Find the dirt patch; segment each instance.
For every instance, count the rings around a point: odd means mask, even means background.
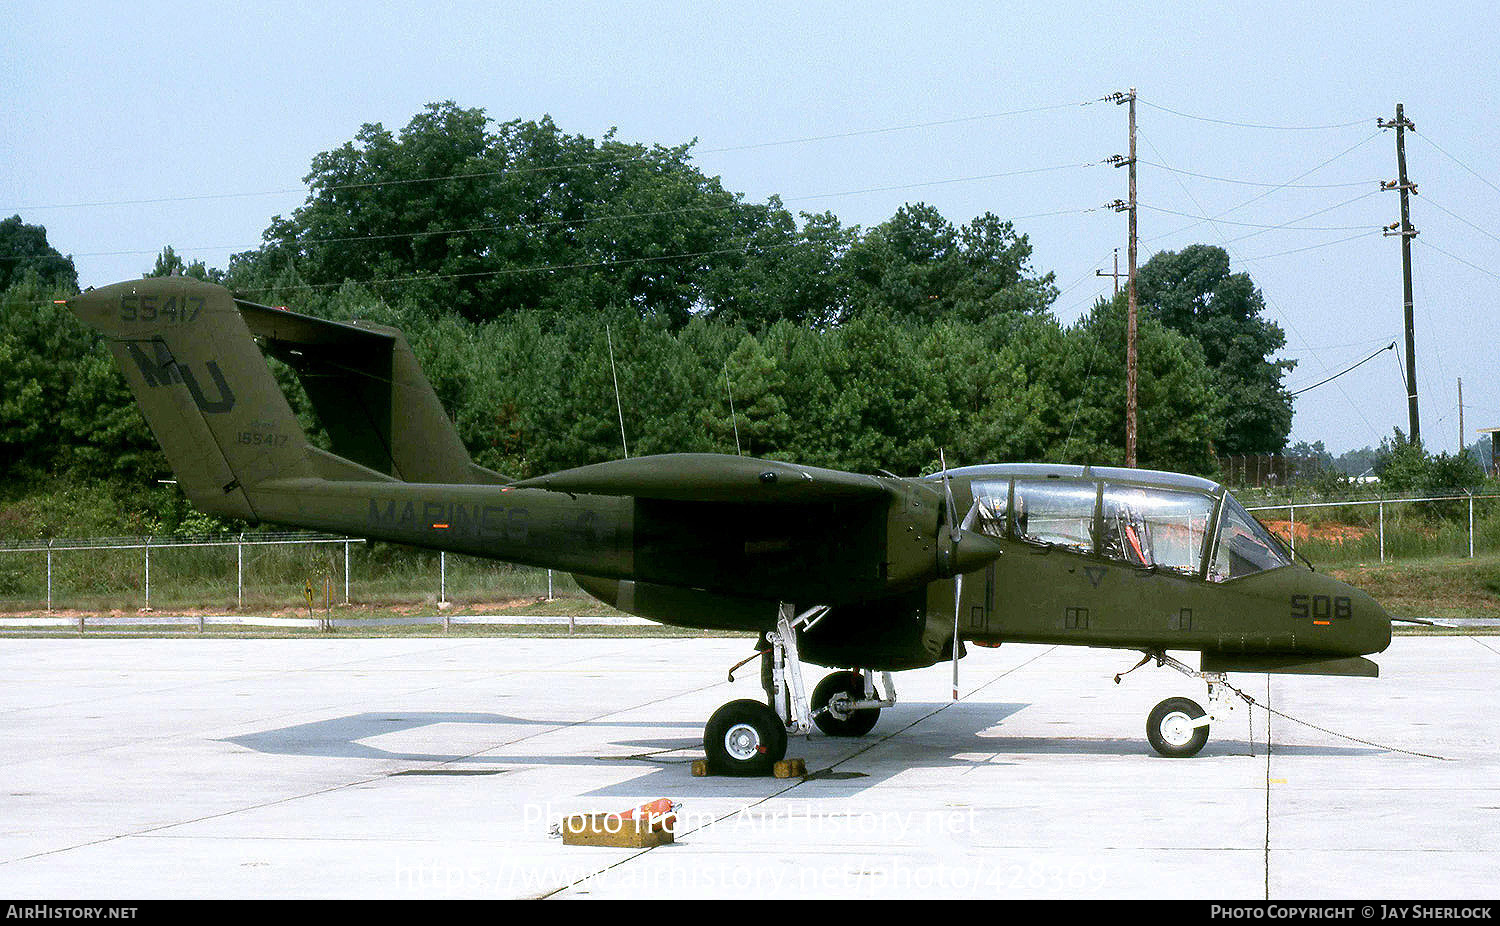
[[[1295,537],[1300,542],[1315,540],[1331,544],[1342,544],[1362,540],[1375,532],[1371,528],[1363,526],[1333,523],[1310,524],[1305,522],[1298,522],[1295,526]],[[1285,538],[1291,535],[1292,527],[1290,520],[1263,520],[1262,523],[1270,530]]]

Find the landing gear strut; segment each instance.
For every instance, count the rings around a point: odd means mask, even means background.
[[[796,631],[809,629],[830,611],[827,606],[816,606],[798,614],[790,604],[780,605],[776,630],[764,634],[756,649],[761,659],[761,680],[767,695],[767,703],[744,699],[728,703],[715,712],[705,727],[704,746],[709,768],[714,774],[746,776],[766,775],[785,755],[788,735],[809,735],[814,725],[831,736],[863,736],[874,726],[881,708],[895,705],[894,687],[889,674],[883,672],[879,688],[871,671],[844,671],[832,673],[818,685],[809,701],[803,681]]]
[[[1227,717],[1234,708],[1233,694],[1239,694],[1227,684],[1225,673],[1205,673],[1194,670],[1173,657],[1158,651],[1146,653],[1143,659],[1129,670],[1114,676],[1117,685],[1125,675],[1155,659],[1157,666],[1167,666],[1188,676],[1202,680],[1207,684],[1209,707],[1206,711],[1192,699],[1180,697],[1166,699],[1155,706],[1147,720],[1147,740],[1162,757],[1185,758],[1196,755],[1208,741],[1210,724]]]

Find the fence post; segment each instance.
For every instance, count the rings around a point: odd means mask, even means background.
[[[145,570],[144,574],[145,590],[145,609],[149,611],[151,607],[150,598],[150,542],[151,538],[147,537],[144,544],[145,556]]]
[[[1384,509],[1384,500],[1382,499],[1378,502],[1379,508],[1379,535],[1380,561],[1383,565],[1385,561],[1384,526],[1384,519],[1383,515]]]
[[[237,609],[243,610],[243,533],[240,533],[237,543]]]
[[[49,538],[48,542],[47,559],[46,563],[47,569],[46,609],[48,612],[52,611],[53,591],[53,557],[52,550],[53,540]]]
[[[1468,502],[1468,554],[1469,558],[1474,558],[1474,524],[1473,501],[1473,493],[1467,489],[1465,493],[1469,495]]]
[[[554,598],[553,587],[553,573],[551,569],[547,569],[547,578],[548,588],[547,599],[550,603]]]
[[[343,544],[344,548],[344,604],[349,606],[350,600],[350,542],[346,539]]]
[[[445,551],[440,551],[440,593],[439,604],[446,603],[446,555]]]
[[[1290,546],[1291,550],[1295,555],[1295,504],[1289,504],[1290,518],[1290,531],[1291,539]]]

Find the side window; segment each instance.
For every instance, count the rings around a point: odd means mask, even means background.
[[[975,482],[970,486],[975,502],[963,524],[964,528],[977,531],[993,537],[1005,537],[1009,515],[1009,481],[992,481],[990,482]]]
[[[1101,555],[1137,566],[1149,566],[1194,575],[1200,573],[1205,544],[1208,538],[1214,505],[1213,497],[1193,492],[1106,485],[1103,494],[1103,523],[1099,551]]]
[[[1226,495],[1216,549],[1209,576],[1211,581],[1222,582],[1269,569],[1289,565],[1291,561],[1260,524],[1231,497]]]
[[[1093,525],[1097,496],[1097,484],[1089,482],[1083,483],[1054,480],[1017,480],[1015,484],[1015,508],[1012,514],[1014,535],[1023,540],[1060,546],[1078,552],[1093,551]]]

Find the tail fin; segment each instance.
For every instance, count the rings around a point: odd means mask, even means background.
[[[111,350],[189,501],[205,512],[256,521],[256,486],[272,480],[316,479],[394,481],[504,482],[504,478],[472,464],[399,332],[329,322],[238,301],[224,288],[185,277],[161,277],[117,284],[82,294],[67,303],[77,316],[107,336]],[[259,333],[271,354],[286,357],[302,378],[333,441],[337,455],[311,446],[255,341]]]

